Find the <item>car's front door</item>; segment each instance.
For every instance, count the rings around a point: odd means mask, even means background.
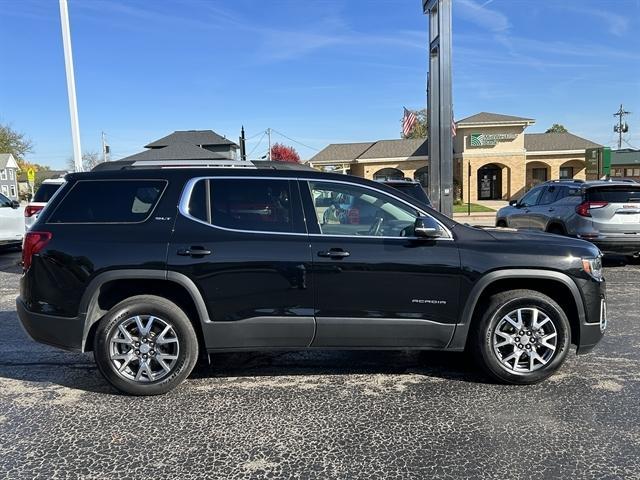
[[[451,234],[445,227],[442,238],[427,240],[413,237],[413,226],[417,216],[423,214],[418,208],[375,188],[348,182],[301,180],[300,184],[311,241],[316,302],[316,334],[312,346],[317,347],[445,347],[450,340],[458,315],[460,268],[459,252]]]
[[[4,195],[0,194],[0,242],[20,242],[22,239],[25,232],[25,228],[24,213],[22,208],[14,208],[11,200]]]
[[[190,180],[187,184],[168,253],[168,271],[185,275],[193,281],[204,298],[209,317],[202,327],[208,349],[277,347],[302,348],[310,345],[315,330],[310,247],[304,221],[297,182],[284,178],[232,178],[221,176]]]
[[[538,186],[529,191],[516,205],[515,207],[508,217],[508,227],[527,229],[532,228],[532,210],[536,205],[545,187],[543,186]]]

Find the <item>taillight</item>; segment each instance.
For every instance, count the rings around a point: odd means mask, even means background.
[[[607,206],[609,202],[597,201],[586,201],[576,206],[575,210],[577,214],[586,217],[591,217],[590,210],[602,208]]]
[[[45,206],[39,205],[27,205],[25,208],[24,212],[24,216],[28,218],[39,213],[44,207]]]
[[[52,233],[48,232],[34,232],[28,231],[24,236],[22,252],[22,257],[23,269],[26,271],[31,265],[33,255],[34,255],[41,251],[52,238]]]

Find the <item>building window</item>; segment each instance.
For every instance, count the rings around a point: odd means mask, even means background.
[[[560,172],[559,170],[560,178],[561,179],[573,179],[574,174],[573,171],[573,167],[560,167]]]
[[[547,175],[547,168],[532,168],[532,182],[534,186],[540,183],[546,182],[548,180]]]
[[[15,173],[13,169],[9,169],[9,176],[10,180],[14,180],[15,178]]]
[[[7,180],[7,171],[6,169],[2,169],[4,170],[0,171],[0,180]]]
[[[625,171],[625,175],[626,177],[630,177],[633,176],[633,169],[631,168],[626,168]]]
[[[634,172],[633,176],[638,177],[640,177],[640,168],[634,168]]]
[[[8,186],[6,185],[2,185],[2,194],[6,195],[4,196],[8,195]]]
[[[16,192],[15,185],[11,184],[13,185],[10,185],[10,191],[11,197],[16,198]]]

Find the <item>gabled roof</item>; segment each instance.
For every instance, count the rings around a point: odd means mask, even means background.
[[[544,151],[581,150],[591,148],[597,148],[602,146],[591,141],[567,132],[568,133],[540,133],[524,134],[524,142],[525,150],[529,152]]]
[[[11,168],[19,168],[15,159],[12,154],[8,153],[0,153],[0,169],[3,169],[8,167]]]
[[[149,149],[122,159],[120,160],[130,161],[153,160],[184,160],[229,159],[229,158],[189,143],[181,142],[177,142],[163,148],[157,148]]]
[[[405,158],[415,156],[427,156],[428,152],[426,139],[395,139],[391,140],[381,140],[373,142],[334,144],[329,145],[309,160],[310,163],[327,162],[353,162],[360,159],[393,158]]]
[[[176,131],[168,135],[145,146],[145,148],[162,148],[177,143],[186,143],[197,146],[200,145],[208,146],[221,145],[232,145],[238,147],[237,144],[223,137],[211,130],[188,130],[186,131]]]
[[[392,140],[381,140],[374,143],[373,146],[361,154],[358,159],[386,158],[428,156],[428,143],[426,139],[394,139]]]
[[[315,155],[309,160],[310,162],[335,161],[353,161],[361,155],[376,142],[362,142],[360,143],[354,143],[332,144],[329,145]]]
[[[467,117],[456,122],[457,126],[473,125],[496,124],[528,125],[535,123],[535,119],[487,112],[480,112],[480,113]]]

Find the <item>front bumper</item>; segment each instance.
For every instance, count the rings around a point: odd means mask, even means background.
[[[577,353],[582,354],[590,352],[601,339],[606,331],[607,322],[606,286],[604,281],[600,282],[589,281],[587,285],[583,286],[583,294],[585,298],[584,304],[585,310],[585,317],[580,326]]]
[[[21,299],[19,297],[16,301],[17,312],[22,326],[31,338],[38,342],[46,344],[67,350],[82,352],[82,345],[84,324],[83,320],[76,317],[64,317],[35,313],[28,310]]]

